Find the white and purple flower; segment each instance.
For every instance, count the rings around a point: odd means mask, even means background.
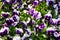
[[[44,16],[45,21],[50,21],[52,18],[51,11],[47,11],[49,12]]]
[[[16,28],[16,34],[19,34],[21,38],[23,35],[23,29],[19,28]]]
[[[19,17],[20,13],[20,12],[15,9],[14,8],[12,15],[18,15]]]
[[[11,15],[7,12],[2,12],[2,15],[0,15],[4,18],[7,18]]]
[[[52,36],[54,32],[56,32],[57,29],[54,27],[50,27],[48,28],[47,28],[46,32],[48,36]]]

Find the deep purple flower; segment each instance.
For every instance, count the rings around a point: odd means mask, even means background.
[[[29,11],[29,14],[33,16],[34,15],[34,11],[36,10],[32,9]]]
[[[8,30],[6,28],[3,33],[4,33],[4,35],[8,34]]]
[[[34,6],[37,6],[39,1],[35,0],[33,3]]]
[[[46,0],[48,6],[53,6],[54,2],[54,0]]]
[[[44,16],[45,20],[46,21],[50,21],[52,19],[52,15],[49,13],[52,11],[50,11]]]
[[[2,31],[1,33],[0,31],[0,36],[4,36]]]
[[[14,20],[11,18],[7,18],[5,22],[6,22],[6,24],[11,26],[12,23],[14,23]]]
[[[20,12],[15,9],[14,8],[12,15],[18,15],[19,17],[20,13]]]
[[[5,18],[9,17],[11,15],[7,12],[2,12],[2,17]]]
[[[0,33],[1,36],[3,36],[9,33],[9,28],[7,27],[3,27],[5,28],[1,28]]]
[[[53,6],[54,2],[53,1],[49,1],[48,5],[49,4],[51,6]]]
[[[4,29],[3,33],[6,34],[10,33],[9,32],[9,28],[7,27],[2,28]]]
[[[14,21],[15,22],[19,22],[19,16],[15,15],[13,15],[12,18]]]
[[[56,32],[57,29],[53,27],[48,27],[50,28],[47,28],[46,32],[48,36],[52,36],[54,32]]]

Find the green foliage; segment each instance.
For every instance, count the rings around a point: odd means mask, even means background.
[[[35,10],[39,11],[39,13],[40,11],[43,17],[47,12],[47,8],[48,10],[46,3],[45,2],[41,2],[40,4],[36,6]]]
[[[12,27],[11,25],[9,33],[11,36],[15,36],[16,35],[16,31],[15,27]]]

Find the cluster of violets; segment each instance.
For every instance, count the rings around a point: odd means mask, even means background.
[[[53,15],[51,14],[51,10],[47,10],[48,11],[48,13],[44,15],[44,17],[42,17],[42,13],[35,10],[35,7],[38,5],[42,2],[42,0],[33,0],[33,3],[30,0],[29,1],[27,0],[27,2],[25,2],[22,4],[22,0],[4,0],[2,5],[2,9],[4,9],[4,7],[7,3],[8,5],[12,4],[12,7],[11,8],[12,8],[12,17],[9,12],[5,12],[3,11],[1,13],[2,18],[4,18],[5,19],[5,23],[2,26],[1,30],[0,30],[0,36],[8,35],[8,39],[7,40],[26,40],[27,37],[30,37],[32,33],[33,33],[38,36],[38,32],[37,31],[39,31],[42,32],[42,30],[46,28],[46,34],[49,37],[53,36],[54,37],[58,40],[60,40],[60,33],[59,30],[60,30],[60,2],[58,0],[45,0],[45,2],[46,2],[47,6],[52,6],[53,8],[55,8],[55,12],[56,12],[56,14],[58,17],[57,19],[56,18],[52,18]],[[27,22],[26,21],[22,21],[20,22],[20,18],[21,16],[20,16],[20,11],[18,9],[23,9],[24,8],[24,6],[28,5],[26,9],[22,11],[27,14],[26,14],[31,15],[32,18],[36,19],[36,20],[41,20],[42,22],[41,23],[34,26],[34,31],[31,31],[31,29],[28,27],[29,24],[30,26],[35,24],[35,20],[31,20],[31,18],[29,16]],[[16,36],[15,36],[13,38],[9,35],[9,32],[10,30],[9,29],[10,27],[15,27],[16,30],[15,32],[16,32]],[[23,27],[23,29],[22,28],[18,28],[16,26],[19,23],[24,26],[22,26]],[[51,27],[47,27],[47,24],[46,23],[47,23],[52,26]],[[33,40],[33,39],[29,38],[29,40]],[[31,5],[31,4],[33,4]],[[25,29],[23,30],[23,29]],[[30,3],[31,2],[31,3]],[[11,16],[11,17],[10,16]],[[14,32],[14,31],[13,31]],[[38,39],[37,40],[38,40]]]

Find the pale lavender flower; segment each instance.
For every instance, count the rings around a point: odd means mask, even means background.
[[[54,32],[54,37],[59,37],[60,36],[58,32]]]

